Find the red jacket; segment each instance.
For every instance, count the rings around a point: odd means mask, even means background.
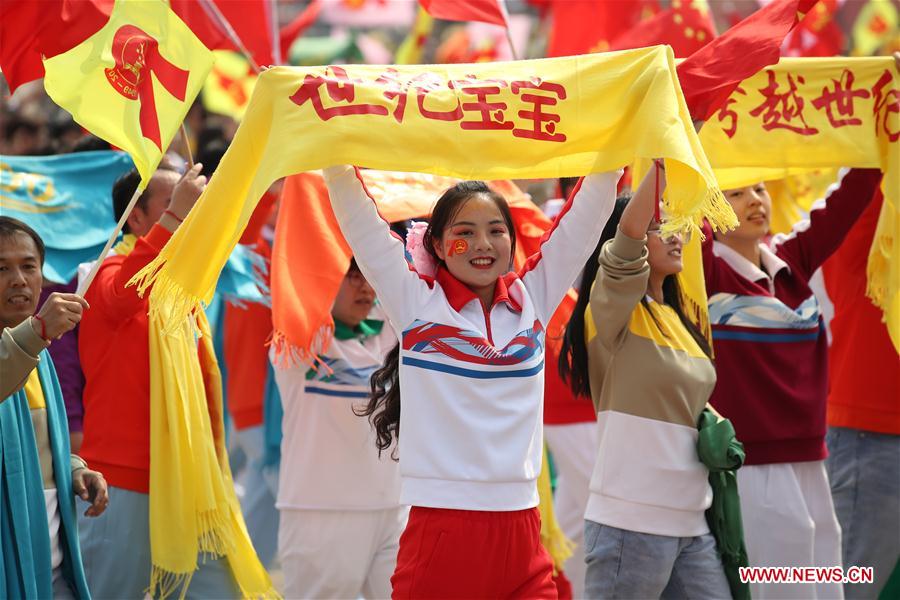
[[[105,260],[86,296],[91,308],[86,311],[80,326],[79,351],[86,382],[83,395],[84,411],[84,440],[80,454],[95,469],[102,472],[109,485],[142,493],[149,493],[150,393],[148,307],[149,290],[142,298],[137,295],[136,288],[124,286],[137,272],[155,258],[172,235],[157,223],[146,236],[138,238],[134,250],[127,256],[111,256]]]
[[[226,386],[229,411],[237,431],[263,424],[263,405],[268,373],[267,343],[273,330],[271,308],[260,303],[246,303],[243,307],[225,302],[223,347],[227,373]],[[271,253],[268,243],[261,239],[253,250],[269,260]]]
[[[558,353],[547,343],[544,388],[545,392],[544,405],[544,425],[563,425],[596,422],[596,414],[591,398],[576,397],[569,386],[562,380],[558,368]]]
[[[891,342],[885,325],[882,321],[883,313],[865,296],[867,259],[883,200],[880,193],[862,215],[840,248],[823,266],[827,292],[834,306],[834,316],[830,324],[832,336],[829,367],[828,425],[899,435],[900,430],[900,357]]]

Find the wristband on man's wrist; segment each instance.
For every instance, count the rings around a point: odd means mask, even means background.
[[[184,219],[178,216],[172,211],[167,209],[168,210],[165,210],[163,214],[171,216],[172,218],[176,220],[180,223],[183,223]]]
[[[51,342],[46,333],[46,327],[45,322],[43,318],[37,315],[33,315],[32,318],[40,323],[41,331],[39,335],[44,342]]]

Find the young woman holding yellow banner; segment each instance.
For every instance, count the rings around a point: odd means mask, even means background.
[[[825,455],[828,341],[817,301],[808,283],[814,272],[837,249],[875,193],[881,179],[879,169],[855,169],[843,174],[838,184],[829,189],[827,197],[813,206],[808,220],[798,223],[788,235],[778,234],[766,243],[772,204],[764,183],[724,191],[741,223],[734,231],[714,234],[708,228],[703,246],[704,269],[719,379],[711,400],[716,409],[731,420],[746,449],[746,464],[737,472],[748,555],[751,566],[809,566],[830,567],[841,564],[841,534],[832,502],[824,461]],[[838,582],[813,584],[752,584],[753,598],[840,597],[842,587]]]
[[[510,272],[515,240],[512,220],[505,200],[480,182],[463,182],[449,189],[436,203],[423,244],[438,266],[433,279],[408,268],[402,242],[393,237],[366,191],[362,173],[349,167],[332,167],[325,170],[334,213],[364,275],[374,288],[400,340],[400,350],[374,380],[388,386],[377,390],[370,406],[381,450],[388,450],[397,439],[401,478],[401,503],[412,505],[408,525],[400,541],[397,567],[392,579],[393,597],[506,597],[557,598],[550,557],[541,545],[536,480],[541,469],[544,329],[600,235],[613,207],[620,170],[589,176],[569,200],[553,230],[519,273]]]
[[[660,164],[652,169],[632,198],[621,197],[591,258],[585,264],[578,300],[568,325],[560,361],[561,371],[576,393],[592,396],[597,411],[599,452],[590,483],[590,495],[585,514],[586,597],[591,598],[732,597],[704,512],[713,501],[707,470],[697,453],[697,423],[717,379],[708,340],[686,314],[677,276],[682,271],[682,239],[680,235],[662,236],[654,214],[657,187],[665,186],[664,173]]]

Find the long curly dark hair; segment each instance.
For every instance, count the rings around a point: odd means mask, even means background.
[[[400,412],[401,408],[399,378],[400,352],[399,342],[388,354],[382,367],[373,373],[370,380],[371,394],[368,405],[354,409],[357,416],[368,417],[376,433],[376,444],[379,454],[388,449],[399,439]],[[466,201],[477,195],[481,195],[493,201],[501,212],[511,239],[511,250],[510,261],[515,254],[516,235],[512,216],[507,203],[503,196],[492,190],[482,181],[462,181],[445,191],[435,204],[428,226],[423,236],[423,245],[437,264],[444,265],[434,248],[435,244],[443,239],[444,233]],[[397,461],[396,446],[390,456]]]

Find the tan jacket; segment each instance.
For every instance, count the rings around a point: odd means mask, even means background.
[[[50,345],[41,339],[34,330],[31,324],[31,317],[16,326],[3,329],[0,339],[0,403],[23,387],[30,373],[38,365],[40,352]]]

